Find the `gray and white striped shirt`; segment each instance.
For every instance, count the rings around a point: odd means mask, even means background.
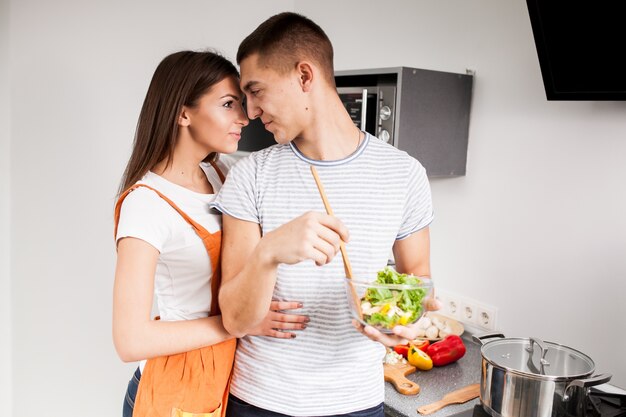
[[[293,143],[273,146],[252,154],[235,165],[212,206],[224,213],[236,218],[261,224],[263,235],[310,210],[325,212],[324,207],[310,170],[310,165],[315,165],[334,213],[349,229],[351,241],[346,245],[355,277],[372,280],[386,264],[390,250],[396,239],[401,239],[429,225],[433,217],[430,189],[424,168],[412,157],[366,133],[364,141],[352,155],[338,161],[320,161],[307,159]],[[296,313],[308,315],[311,319],[306,329],[298,332],[296,339],[280,339],[265,337],[245,337],[240,340],[236,355],[231,393],[245,401],[261,408],[293,416],[319,416],[348,413],[376,406],[384,400],[384,385],[382,361],[385,351],[382,345],[370,340],[356,331],[352,325],[344,280],[344,270],[341,256],[337,256],[328,264],[319,268],[311,261],[279,266],[273,298],[277,300],[303,302],[303,308]]]

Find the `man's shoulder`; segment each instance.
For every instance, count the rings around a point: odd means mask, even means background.
[[[368,154],[384,164],[393,163],[396,167],[400,166],[413,167],[422,167],[421,163],[415,158],[407,153],[406,151],[398,149],[398,148],[372,135],[370,135],[368,146]]]
[[[257,151],[252,152],[248,155],[241,159],[254,163],[258,163],[263,161],[270,160],[286,153],[287,152],[291,153],[290,146],[289,144],[275,144]]]
[[[269,166],[271,167],[281,162],[293,154],[289,144],[276,144],[266,148],[252,152],[248,155],[240,159],[236,164],[234,168],[238,170],[244,169],[245,170],[251,170],[256,171],[261,170],[265,167]]]

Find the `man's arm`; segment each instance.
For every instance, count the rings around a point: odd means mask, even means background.
[[[396,241],[393,247],[393,252],[397,271],[401,273],[411,274],[417,276],[431,277],[430,264],[430,240],[429,227],[426,227],[404,239]]]
[[[250,328],[259,323],[269,310],[275,279],[276,265],[271,262],[263,251],[255,250],[261,240],[260,224],[244,221],[224,214],[222,220],[222,251],[221,258],[222,280],[219,295],[219,300],[223,323],[228,332],[236,337],[240,337],[246,334],[248,329],[243,326],[246,320],[252,323]],[[250,265],[255,265],[257,271],[250,271]],[[239,274],[241,279],[233,279]]]
[[[223,215],[222,278],[219,299],[224,327],[235,337],[242,337],[261,323],[268,313],[276,280],[276,271],[280,263],[295,264],[308,259],[315,261],[317,265],[324,265],[331,261],[339,249],[339,240],[348,241],[348,232],[344,225],[336,218],[322,213],[309,212],[285,224],[262,237],[260,226],[256,223],[240,220],[225,214]]]

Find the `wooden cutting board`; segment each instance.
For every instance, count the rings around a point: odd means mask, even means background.
[[[397,391],[405,395],[415,395],[420,392],[420,388],[418,384],[406,378],[406,376],[416,371],[415,367],[409,364],[404,364],[400,363],[396,364],[390,364],[384,363],[384,380],[393,384]]]
[[[478,397],[480,392],[480,384],[473,384],[447,394],[440,400],[431,404],[420,407],[416,410],[423,415],[428,415],[450,404],[460,404]]]

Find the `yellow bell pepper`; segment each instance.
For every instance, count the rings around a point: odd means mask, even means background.
[[[424,352],[412,344],[410,344],[407,357],[409,363],[414,366],[418,369],[423,371],[427,371],[433,368],[433,363],[430,357]]]
[[[410,313],[405,313],[400,317],[399,322],[400,325],[407,325],[408,322],[411,317],[412,314]]]

